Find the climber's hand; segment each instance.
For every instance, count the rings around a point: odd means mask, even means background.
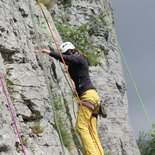
[[[39,50],[35,50],[32,52],[37,53],[43,53]]]
[[[50,54],[50,51],[46,49],[44,49],[43,48],[42,53]]]
[[[44,50],[35,50],[32,52],[37,53],[43,53],[50,54],[50,51],[46,49],[42,49]]]
[[[50,51],[53,52],[54,52],[54,50],[49,44],[48,46]]]

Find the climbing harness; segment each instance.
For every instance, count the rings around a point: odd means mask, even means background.
[[[87,107],[93,110],[94,112],[95,108],[94,105],[91,103],[86,101],[82,101],[82,105]]]
[[[96,114],[97,116],[97,114],[102,117],[105,118],[107,117],[107,113],[103,104],[102,103],[103,101],[102,100],[100,101],[99,110],[97,110],[96,112],[95,107],[91,102],[86,101],[82,101],[82,105],[87,107],[94,111],[93,114]],[[101,106],[101,104],[102,104],[102,105]]]
[[[10,99],[8,91],[5,85],[4,79],[2,74],[0,72],[0,82],[5,96],[8,106],[12,120],[13,121],[16,132],[17,135],[20,142],[23,154],[26,155],[25,148],[24,150],[24,145],[19,131],[15,115],[14,114],[13,109],[11,103],[11,99]]]
[[[149,125],[152,130],[152,126],[153,124],[146,109],[145,105],[141,97],[138,89],[135,82],[130,70],[130,69],[126,60],[122,49],[121,48],[117,38],[116,35],[115,29],[113,27],[112,20],[112,16],[110,16],[110,23],[111,29],[117,43],[118,48],[124,63],[128,73],[131,81],[136,92],[137,97],[139,101],[138,103],[139,103],[143,110],[147,120],[148,120]],[[100,0],[100,2],[105,12],[104,12],[108,17],[108,13],[109,14],[107,9],[105,8],[104,4],[105,4],[104,0]]]
[[[61,52],[55,38],[52,30],[47,18],[45,13],[42,7],[40,0],[37,0],[43,15],[44,15],[44,17],[48,26],[50,32],[53,40],[56,46],[58,52],[64,65],[64,67],[68,75],[70,82],[75,94],[78,101],[80,105],[81,110],[82,109],[85,119],[86,119],[86,116],[83,110],[82,104],[80,99],[76,90],[75,85],[74,85],[68,70],[67,67],[66,63],[65,62]],[[96,139],[93,132],[91,125],[89,123],[89,129],[90,133],[93,137],[95,139],[96,143],[101,155],[102,155],[102,152],[99,147]]]

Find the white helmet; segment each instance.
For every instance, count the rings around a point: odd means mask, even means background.
[[[75,49],[75,46],[70,42],[67,42],[63,43],[61,46],[60,44],[60,49],[62,53],[64,53],[68,50],[71,49]]]

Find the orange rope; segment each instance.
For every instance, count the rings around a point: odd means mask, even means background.
[[[55,38],[51,27],[49,23],[45,13],[42,7],[40,0],[37,0],[43,14],[48,26],[49,30],[51,34],[52,38],[53,39],[56,46],[58,52],[64,65],[64,67],[67,73],[71,84],[74,91],[76,95],[76,97],[80,105],[80,107],[82,110],[84,114],[85,119],[87,120],[87,118],[84,112],[80,98],[77,92],[74,84],[71,77],[66,64],[61,52],[59,47]],[[92,135],[92,128],[89,124],[89,130],[91,134],[95,140],[99,150],[100,150],[101,155],[102,155],[102,151],[101,151],[99,146],[98,145],[97,141],[94,135],[93,133]]]

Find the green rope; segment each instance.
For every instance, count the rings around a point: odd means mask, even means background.
[[[126,60],[122,49],[121,48],[117,38],[115,30],[112,23],[112,14],[110,17],[110,22],[111,20],[110,24],[112,31],[113,34],[115,38],[118,48],[124,63],[130,78],[132,83],[137,95],[137,97],[139,100],[139,102],[138,102],[142,108],[147,119],[149,123],[150,128],[152,128],[152,122],[146,109],[143,101],[141,97],[138,89],[135,82],[130,70],[130,69]],[[107,9],[105,8],[104,4],[105,4],[104,0],[100,0],[102,6],[105,11],[105,12],[108,17],[108,13],[109,14]]]
[[[53,105],[53,103],[52,105],[51,103],[53,112],[55,124],[60,138],[60,141],[62,149],[63,154],[65,155],[65,151],[62,137],[59,125],[57,122],[55,109]],[[35,32],[37,43],[39,45],[40,45],[40,41],[41,42],[37,34],[37,30],[34,18],[33,14],[34,16],[33,10],[31,6],[31,0],[27,1],[29,2],[29,8],[30,12],[33,25]],[[52,97],[52,93],[50,87],[50,81],[49,81],[47,72],[45,67],[44,66],[43,64],[42,67],[43,65],[43,70],[45,75],[45,79],[47,86],[47,87],[49,94],[50,101],[52,102],[53,98]],[[43,58],[41,54],[40,59],[42,61],[42,65],[43,63]],[[40,48],[40,46],[37,47]]]

